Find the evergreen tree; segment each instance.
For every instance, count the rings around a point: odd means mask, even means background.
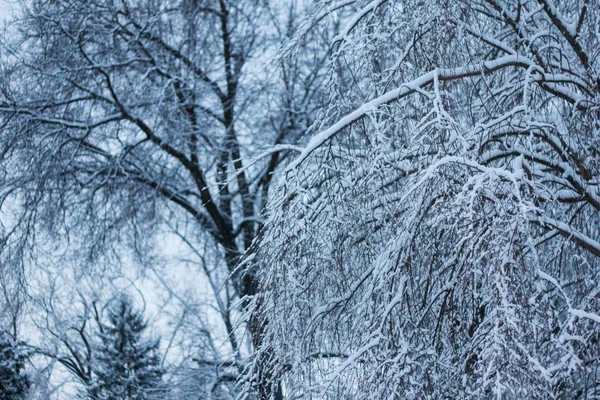
[[[0,398],[4,400],[17,400],[24,399],[29,390],[30,384],[29,378],[24,372],[24,365],[28,357],[27,351],[25,352],[21,343],[15,341],[11,335],[6,332],[0,332]]]
[[[109,311],[108,324],[102,326],[99,334],[100,342],[97,349],[93,368],[94,378],[88,390],[89,398],[96,400],[145,400],[164,393],[165,388],[161,381],[163,373],[158,354],[159,340],[143,340],[142,336],[147,327],[147,323],[143,319],[141,313],[133,309],[131,299],[123,295]]]

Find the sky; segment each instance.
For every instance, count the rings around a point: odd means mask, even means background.
[[[9,0],[0,0],[0,21],[4,21],[10,16],[11,10],[14,6],[14,2]]]
[[[0,0],[0,22],[4,22],[6,20],[10,17],[11,11],[15,6],[15,1],[13,0]]]

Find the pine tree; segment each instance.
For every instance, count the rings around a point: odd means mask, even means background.
[[[97,348],[93,367],[94,379],[88,390],[89,398],[96,400],[146,400],[155,396],[159,399],[165,390],[162,380],[163,371],[161,367],[158,352],[159,340],[144,340],[142,337],[147,325],[140,312],[133,309],[131,299],[123,295],[109,311],[108,324],[102,326],[99,335],[100,342]]]
[[[24,371],[24,365],[28,357],[27,351],[24,351],[22,343],[16,342],[10,334],[0,331],[0,398],[4,400],[19,400],[24,399],[28,392],[31,384],[29,378]]]

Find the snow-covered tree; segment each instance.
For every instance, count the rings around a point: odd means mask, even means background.
[[[88,388],[88,396],[94,400],[142,400],[154,398],[164,398],[166,389],[162,381],[163,371],[159,354],[159,341],[149,339],[144,337],[147,325],[143,318],[142,314],[134,309],[130,298],[123,294],[108,311],[108,323],[102,325],[99,335],[100,342],[95,350],[92,364],[93,378]]]
[[[402,1],[368,0],[345,2],[323,2],[315,21],[340,9],[354,12],[333,42],[329,87],[331,100],[303,153],[290,165],[277,193],[271,200],[259,258],[263,264],[262,295],[254,299],[262,313],[263,357],[271,361],[270,378],[283,381],[282,390],[290,398],[349,399],[425,398],[498,399],[598,398],[600,392],[600,143],[600,8],[596,1],[554,1],[550,0]]]
[[[23,344],[18,342],[13,339],[12,335],[4,331],[0,331],[0,398],[6,400],[22,400],[26,398],[31,384],[30,379],[24,369],[27,360],[29,356]]]

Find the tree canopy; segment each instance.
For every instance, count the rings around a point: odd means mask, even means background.
[[[165,398],[166,389],[161,380],[164,371],[161,366],[160,355],[158,351],[159,341],[146,338],[144,334],[148,326],[140,312],[134,310],[131,299],[123,294],[110,308],[107,317],[109,322],[102,324],[99,332],[100,342],[94,352],[93,377],[87,390],[89,398],[95,400],[140,400]]]

